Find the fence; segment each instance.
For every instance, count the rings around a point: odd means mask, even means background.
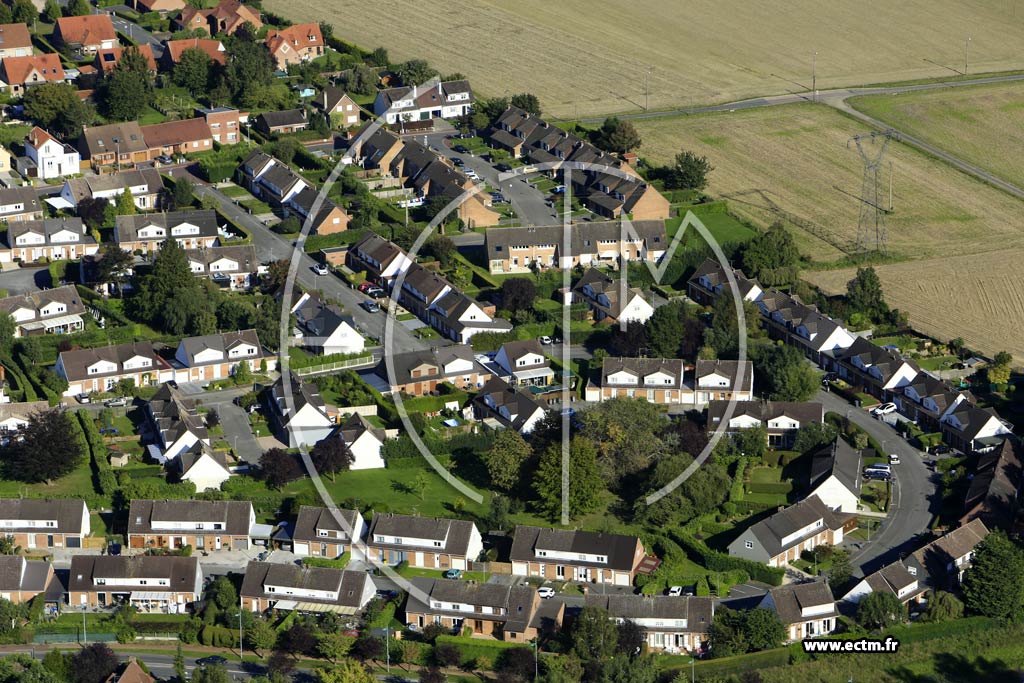
[[[35,644],[56,643],[78,643],[82,642],[81,633],[36,633],[31,641]],[[88,632],[86,635],[87,642],[116,642],[116,635],[112,633],[94,633]]]
[[[300,377],[304,377],[347,369],[372,365],[380,360],[374,354],[329,363],[296,369],[293,372]]]

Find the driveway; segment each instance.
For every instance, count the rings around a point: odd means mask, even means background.
[[[220,418],[220,423],[224,431],[224,438],[231,446],[237,456],[242,460],[252,465],[258,465],[263,450],[253,434],[247,414],[242,408],[234,404],[232,397],[220,395],[214,392],[202,396],[204,405],[217,410]]]
[[[925,466],[921,452],[911,446],[887,423],[876,419],[865,410],[853,407],[843,399],[831,393],[819,391],[816,399],[822,403],[826,410],[846,416],[878,442],[886,453],[894,453],[900,456],[901,464],[894,467],[893,498],[888,511],[888,516],[879,529],[863,547],[852,554],[851,561],[857,569],[854,573],[859,576],[868,574],[887,564],[903,557],[921,545],[919,535],[928,533],[931,520],[939,512],[940,503],[932,473]]]
[[[6,289],[10,295],[22,294],[36,291],[50,287],[50,278],[49,271],[46,267],[39,268],[33,267],[25,268],[15,267],[0,273],[0,289]]]

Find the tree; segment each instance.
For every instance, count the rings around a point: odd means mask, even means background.
[[[719,296],[713,303],[712,310],[712,323],[705,333],[705,344],[714,350],[715,354],[718,358],[735,358],[738,351],[739,338],[738,334],[738,317],[732,295]],[[743,310],[748,344],[753,341],[764,337],[765,333],[761,323],[761,311],[753,302],[743,301]]]
[[[217,664],[215,665],[208,665],[196,668],[193,670],[190,681],[193,683],[230,683],[231,679],[224,664]]]
[[[807,453],[822,447],[833,442],[836,438],[837,434],[835,427],[828,423],[816,423],[812,422],[805,424],[798,429],[793,445],[793,450],[802,453]]]
[[[1024,606],[1024,586],[1018,578],[1024,574],[1024,551],[999,530],[991,533],[975,547],[971,567],[964,573],[963,588],[965,605],[972,613],[990,617],[1004,619],[1018,616]]]
[[[646,640],[644,629],[631,619],[626,619],[617,625],[618,633],[618,652],[631,656],[638,654]]]
[[[389,64],[389,57],[388,50],[383,47],[375,47],[369,56],[370,62],[371,63],[379,67],[387,67]]]
[[[31,25],[39,18],[39,13],[35,6],[31,0],[13,0],[12,7],[12,23],[23,23]]]
[[[360,64],[355,67],[348,78],[346,85],[349,91],[355,94],[368,95],[376,91],[379,78],[377,71],[368,66]]]
[[[870,267],[858,268],[854,278],[847,283],[847,304],[852,311],[860,313],[874,321],[880,320],[889,313],[889,308],[884,299],[881,281],[874,268]]]
[[[303,470],[295,457],[284,450],[279,448],[272,448],[262,455],[260,461],[260,470],[264,480],[270,488],[279,489],[286,484],[303,476]]]
[[[80,99],[74,86],[63,83],[42,83],[26,90],[22,100],[26,116],[48,130],[64,137],[77,137],[81,132],[83,126],[92,122],[96,116],[92,106]]]
[[[4,311],[0,313],[0,350],[4,355],[9,354],[13,346],[16,332],[16,325],[11,315],[8,312]]]
[[[87,0],[70,0],[66,8],[66,16],[86,16],[91,14],[91,8]]]
[[[522,109],[528,113],[535,115],[540,115],[541,111],[541,106],[538,97],[530,93],[520,93],[512,96],[509,103],[513,106]]]
[[[961,618],[964,612],[964,604],[956,596],[951,593],[943,591],[937,591],[929,597],[925,611],[921,618],[922,621],[929,622],[940,622],[953,620]]]
[[[596,659],[603,659],[614,654],[618,645],[618,629],[607,610],[598,607],[586,606],[579,613],[570,633],[570,640],[573,652],[584,661]]]
[[[294,138],[289,137],[280,139],[275,143],[273,148],[274,154],[282,163],[287,164],[292,163],[299,149],[299,142]]]
[[[411,489],[417,494],[421,501],[425,499],[425,494],[430,482],[429,477],[425,471],[419,470],[410,485]]]
[[[62,9],[60,4],[55,0],[46,0],[41,16],[41,17],[46,23],[55,24],[57,20],[62,17]]]
[[[277,637],[277,631],[266,621],[257,618],[245,633],[245,639],[251,649],[255,650],[258,654],[264,652],[273,648],[276,643]]]
[[[603,126],[595,133],[595,144],[608,151],[619,153],[625,153],[641,146],[641,138],[634,125],[629,121],[623,121],[614,116],[605,119]]]
[[[382,639],[365,636],[361,636],[354,644],[352,650],[352,654],[359,659],[363,661],[374,660],[378,660],[384,655],[384,647]]]
[[[532,309],[537,295],[536,287],[533,281],[524,277],[513,277],[503,281],[501,287],[501,294],[502,306],[506,309],[513,312]]]
[[[679,357],[681,342],[685,333],[685,326],[683,320],[687,317],[686,305],[680,301],[658,307],[645,323],[650,351],[653,357],[672,358]]]
[[[907,616],[907,609],[895,594],[889,592],[873,591],[861,599],[858,605],[856,617],[858,623],[865,628],[872,630],[885,628],[905,621]]]
[[[531,647],[514,647],[501,651],[495,662],[495,669],[499,672],[504,674],[513,680],[520,681],[532,680],[535,667],[535,653]]]
[[[178,640],[173,665],[177,683],[185,683],[188,681],[188,677],[183,652],[181,640]]]
[[[309,453],[315,468],[320,475],[329,475],[333,483],[337,473],[348,470],[354,462],[354,456],[349,447],[340,436],[331,436],[316,443]]]
[[[597,466],[595,446],[590,440],[576,436],[570,443],[568,513],[570,517],[578,517],[595,509],[600,503],[603,482]],[[534,479],[534,487],[539,499],[539,508],[553,519],[560,518],[562,511],[562,449],[560,444],[553,444],[542,453]]]
[[[118,658],[108,645],[101,643],[93,643],[84,646],[74,655],[73,668],[76,683],[100,683],[108,678],[117,668],[119,664]]]
[[[748,276],[755,278],[763,285],[772,286],[781,286],[793,283],[798,279],[799,273],[800,254],[790,232],[779,222],[775,222],[767,230],[748,242],[742,253],[742,260],[744,271]]]
[[[457,248],[453,241],[448,237],[441,235],[433,235],[425,244],[425,252],[433,257],[440,263],[442,267],[448,267],[457,253]]]
[[[659,670],[655,658],[651,655],[644,655],[633,658],[616,657],[605,663],[601,671],[600,683],[655,683],[658,679]]]
[[[287,679],[295,668],[295,660],[284,651],[275,649],[266,661],[268,673],[273,677],[277,676],[283,679]]]
[[[179,62],[175,65],[173,73],[173,80],[176,85],[186,88],[191,94],[202,93],[207,89],[210,78],[211,59],[207,53],[197,48],[189,48],[182,52]]]
[[[126,187],[117,198],[115,206],[115,213],[120,216],[125,215],[133,215],[137,213],[137,208],[135,203],[134,196],[131,192],[130,188]]]
[[[995,355],[993,362],[986,370],[986,378],[991,384],[1002,385],[1008,383],[1011,375],[1012,354],[1002,351]]]
[[[499,490],[509,492],[516,488],[522,480],[523,467],[532,454],[531,448],[519,432],[513,429],[508,429],[498,432],[493,444],[485,455],[486,463],[492,486]]]
[[[610,486],[618,487],[624,477],[636,474],[644,470],[665,451],[664,444],[657,435],[667,423],[664,413],[655,405],[640,399],[618,398],[604,402],[582,415],[583,428],[581,433],[597,446],[599,469]]]
[[[402,63],[395,68],[395,73],[401,81],[403,85],[410,86],[423,84],[435,77],[438,76],[438,72],[428,64],[425,60],[419,59],[413,59]]]
[[[344,635],[340,630],[329,630],[317,634],[317,652],[323,657],[332,661],[337,662],[341,659],[347,656],[355,641],[352,637]]]
[[[806,401],[817,392],[820,383],[817,374],[798,349],[792,346],[776,344],[758,344],[750,349],[749,355],[754,367],[754,374],[761,393],[772,400],[781,401]]]
[[[100,245],[96,262],[95,277],[98,284],[120,283],[127,271],[134,265],[134,258],[131,253],[121,248],[116,244],[111,242],[105,242]]]
[[[613,328],[609,345],[614,353],[619,356],[636,357],[647,352],[649,345],[649,340],[647,334],[647,329],[644,324],[636,320],[628,320],[625,329],[616,324]]]
[[[460,665],[462,661],[462,657],[461,650],[455,645],[451,643],[437,643],[434,648],[434,660],[439,666],[447,668],[455,667]]]
[[[207,590],[206,598],[213,601],[221,611],[230,609],[237,606],[239,600],[237,591],[230,579],[225,576],[219,576],[212,582]]]
[[[137,119],[150,102],[152,91],[148,62],[137,47],[131,46],[125,49],[117,64],[104,80],[100,89],[106,112],[108,117],[116,120],[125,121]]]
[[[334,666],[329,668],[318,668],[313,671],[317,683],[376,683],[376,679],[366,667],[351,659],[343,659]]]
[[[692,152],[685,150],[676,155],[673,164],[660,171],[666,189],[695,189],[699,190],[705,188],[707,184],[707,177],[714,169],[705,156],[699,156]]]
[[[72,655],[66,654],[55,648],[48,652],[41,662],[43,669],[51,673],[57,683],[66,683],[73,679]]]
[[[185,252],[174,239],[162,242],[150,273],[136,278],[136,291],[128,302],[128,309],[133,315],[170,334],[183,335],[188,329],[199,334],[204,320],[202,313],[212,313],[213,300],[201,281],[192,274]]]
[[[81,436],[80,427],[73,422],[74,417],[58,408],[53,408],[30,414],[27,424],[20,433],[20,440],[12,441],[0,453],[5,478],[30,483],[48,482],[66,475],[78,467],[86,458],[86,446]]]
[[[828,583],[833,589],[837,589],[847,584],[853,576],[853,568],[850,559],[850,554],[848,550],[842,548],[838,548],[833,551],[832,560],[832,566],[829,572]]]
[[[777,647],[786,639],[786,630],[774,611],[762,608],[744,611],[733,610],[723,606],[720,611],[716,610],[715,619],[709,630],[709,635],[712,645],[712,656],[717,658]]]
[[[727,497],[731,480],[725,467],[720,462],[708,461],[678,486],[652,505],[646,505],[643,500],[636,501],[637,516],[652,526],[667,527],[684,524],[705,511],[715,509],[724,502]],[[673,453],[658,459],[644,487],[645,490],[659,490],[671,484],[692,464],[694,457],[684,453]],[[762,432],[762,445],[765,438]]]
[[[419,678],[420,683],[444,683],[448,680],[447,677],[439,668],[431,666],[425,669],[420,669]]]
[[[266,98],[268,86],[272,83],[276,66],[269,52],[263,44],[256,41],[252,32],[238,30],[227,48],[227,61],[225,73],[227,85],[236,103],[246,107],[256,106]]]
[[[77,206],[76,210],[79,216],[90,230],[98,230],[105,225],[109,223],[113,212],[108,199],[104,198],[90,198],[81,199]]]

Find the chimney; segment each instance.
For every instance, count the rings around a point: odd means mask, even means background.
[[[6,383],[5,382],[5,367],[2,365],[0,365],[0,384]]]
[[[436,86],[437,92],[439,96],[442,94],[442,84],[440,80],[439,79]]]
[[[417,97],[418,89],[417,85],[414,84],[412,88],[412,97],[415,99]]]

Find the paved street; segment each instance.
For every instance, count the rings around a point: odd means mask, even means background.
[[[134,12],[135,11],[125,5],[119,5],[93,10],[94,14],[108,14],[116,30],[126,36],[139,45],[149,44],[152,50],[155,59],[159,60],[163,53],[164,45],[150,33],[137,24],[126,20],[114,14],[114,9],[122,9]]]
[[[339,302],[353,319],[372,345],[383,338],[386,315],[382,313],[368,313],[358,305],[366,298],[335,275],[316,276],[311,269],[315,261],[306,254],[302,254],[295,281],[307,290],[321,290],[326,296]],[[272,232],[258,220],[233,203],[231,199],[212,187],[196,181],[195,194],[201,198],[208,196],[218,200],[220,211],[250,232],[260,260],[264,262],[290,258],[294,248],[288,240]],[[428,348],[431,344],[416,337],[405,327],[396,323],[393,327],[392,338],[385,345],[393,354]],[[447,342],[437,341],[433,344],[443,344]]]
[[[819,391],[816,399],[822,403],[827,411],[849,416],[850,420],[862,428],[881,445],[887,454],[894,453],[900,456],[901,464],[894,467],[893,500],[888,512],[888,517],[869,542],[850,556],[858,575],[867,574],[905,555],[920,546],[918,535],[927,533],[929,525],[940,504],[937,493],[933,474],[925,467],[921,452],[911,446],[898,435],[891,425],[876,419],[863,409],[853,407],[842,398],[831,393]]]
[[[258,464],[263,451],[252,432],[248,417],[243,409],[233,403],[235,396],[221,392],[208,392],[200,398],[205,406],[216,409],[220,418],[220,423],[224,431],[224,437],[239,458],[252,465]]]

